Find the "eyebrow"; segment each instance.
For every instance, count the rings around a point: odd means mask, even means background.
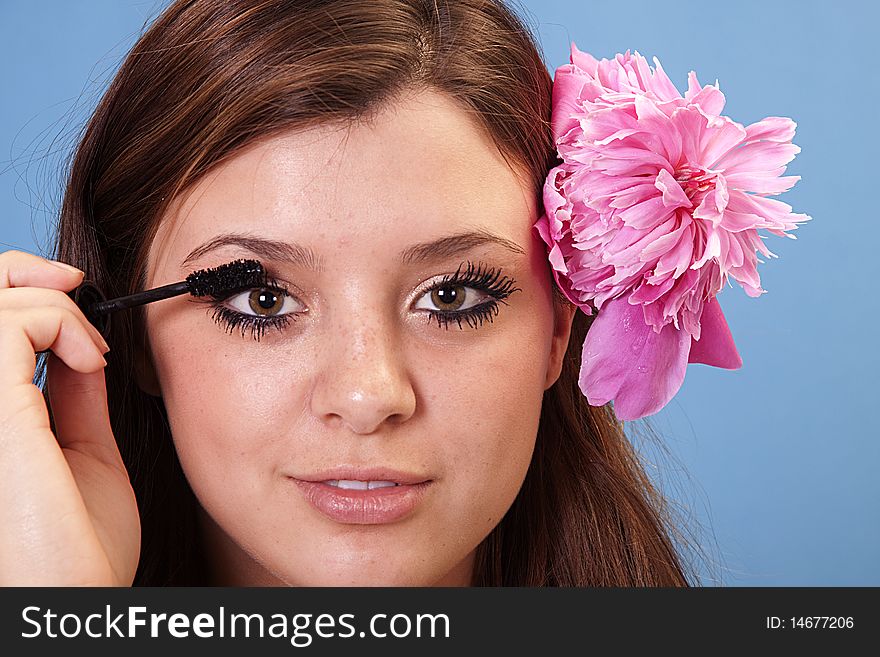
[[[271,260],[289,263],[318,272],[324,271],[323,260],[309,248],[295,243],[277,241],[241,233],[224,233],[214,237],[192,250],[180,265],[184,267],[208,253],[223,247],[234,246],[247,250],[254,254]],[[485,230],[480,229],[452,234],[433,240],[412,245],[400,252],[400,261],[404,264],[419,264],[439,261],[486,245],[498,245],[520,255],[525,255],[524,249],[514,242]]]

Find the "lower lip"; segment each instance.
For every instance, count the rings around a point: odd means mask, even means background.
[[[394,522],[403,518],[411,513],[423,498],[431,482],[430,480],[422,483],[364,490],[340,488],[323,483],[293,479],[308,501],[314,508],[327,517],[337,522],[351,524],[382,524]]]

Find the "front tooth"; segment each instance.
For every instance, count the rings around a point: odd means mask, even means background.
[[[363,490],[397,486],[397,482],[385,481],[371,481],[349,480],[328,480],[323,483],[336,487],[347,489],[352,489]]]
[[[398,485],[395,482],[387,481],[371,481],[367,483],[369,488],[370,489],[389,487]]]
[[[337,484],[338,488],[347,489],[368,490],[368,482],[356,480],[339,480]]]

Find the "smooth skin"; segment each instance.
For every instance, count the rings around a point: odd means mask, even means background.
[[[96,329],[92,327],[66,293],[81,283],[84,273],[74,268],[19,251],[0,252],[0,500],[0,586],[131,585],[138,561],[140,528],[135,499],[110,426],[103,369],[108,347]],[[48,413],[41,391],[33,383],[36,351],[51,350],[48,365],[51,385],[49,391],[58,438],[51,432]]]

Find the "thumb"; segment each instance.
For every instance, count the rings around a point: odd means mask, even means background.
[[[57,440],[62,448],[76,451],[127,473],[110,425],[104,369],[89,373],[79,372],[70,368],[54,354],[49,353],[46,380]]]

